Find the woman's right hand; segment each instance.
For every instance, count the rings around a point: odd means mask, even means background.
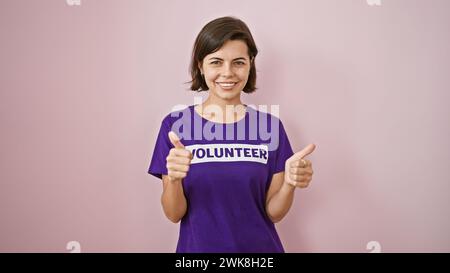
[[[189,170],[190,165],[192,157],[192,153],[188,150],[185,147],[181,142],[178,136],[172,131],[167,134],[173,146],[175,147],[170,150],[169,154],[166,159],[166,165],[168,172],[168,177],[171,182],[177,181],[182,181],[182,179],[186,177]]]

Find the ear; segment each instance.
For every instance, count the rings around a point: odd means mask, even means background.
[[[198,67],[201,73],[202,75],[203,73],[202,66],[202,62],[198,62]]]

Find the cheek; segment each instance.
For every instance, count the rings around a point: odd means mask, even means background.
[[[249,71],[245,70],[246,71],[243,71],[240,73],[239,74],[240,79],[247,81],[250,74]]]
[[[206,70],[204,76],[207,83],[212,85],[216,83],[214,82],[220,77],[220,73],[215,71],[212,69],[211,69],[207,71]],[[249,73],[249,69],[237,69],[239,70],[235,71],[235,76],[242,82],[240,83],[245,83],[248,81]]]
[[[206,81],[213,82],[217,79],[218,75],[219,74],[212,72],[214,71],[209,71],[209,72],[205,74],[205,77]]]

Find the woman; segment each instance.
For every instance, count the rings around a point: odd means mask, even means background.
[[[176,252],[285,252],[274,225],[282,219],[291,207],[295,189],[307,187],[313,174],[311,162],[303,158],[316,148],[312,143],[303,150],[294,154],[281,121],[274,116],[252,108],[241,102],[241,92],[250,93],[255,91],[256,77],[255,58],[258,52],[252,36],[246,24],[240,20],[232,17],[223,17],[214,20],[205,25],[197,37],[194,45],[191,66],[191,90],[200,91],[209,90],[208,99],[201,104],[192,105],[181,111],[175,111],[163,119],[148,173],[163,179],[162,205],[165,215],[174,223],[181,221],[179,238]],[[268,143],[267,132],[271,132],[273,137]]]

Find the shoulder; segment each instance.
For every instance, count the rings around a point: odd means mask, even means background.
[[[271,113],[267,108],[268,107],[263,107],[257,108],[256,106],[252,105],[248,105],[247,111],[249,114],[249,116],[256,116],[260,125],[263,121],[267,123],[269,128],[273,125],[282,126],[282,122],[279,116],[279,111],[277,108],[273,109],[270,109]]]

